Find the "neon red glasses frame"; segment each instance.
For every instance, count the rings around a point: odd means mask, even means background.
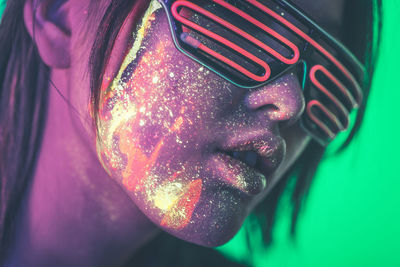
[[[323,30],[290,2],[283,0],[224,0],[194,1],[180,0],[176,1],[158,0],[167,12],[176,47],[187,55],[236,85],[245,88],[255,88],[261,86],[275,78],[289,68],[301,62],[305,67],[305,85],[306,110],[302,117],[302,126],[313,138],[323,145],[328,144],[339,132],[347,129],[349,125],[349,115],[352,110],[358,108],[362,101],[363,95],[361,87],[365,70],[361,63],[342,45]],[[184,8],[192,13],[200,15],[245,40],[249,44],[256,46],[266,53],[273,61],[273,65],[250,52],[247,47],[241,46],[219,34],[214,32],[191,20],[181,12]],[[229,12],[239,20],[245,21],[256,27],[291,52],[289,56],[283,55],[268,44],[259,40],[244,29],[225,19],[214,11],[205,7],[214,5]],[[257,73],[212,48],[191,34],[192,31],[233,51],[242,57],[260,67],[263,71]],[[300,42],[301,47],[267,25],[238,6],[242,5],[256,9],[264,15],[275,21],[293,34]],[[319,40],[314,38],[286,18],[284,14],[290,14],[290,18],[301,24]],[[304,47],[312,47],[313,53],[305,53]],[[239,77],[244,77],[248,80],[244,83]],[[232,70],[227,73],[226,68]],[[277,10],[281,11],[279,15]]]

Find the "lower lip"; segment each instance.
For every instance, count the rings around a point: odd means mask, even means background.
[[[264,190],[266,186],[266,177],[261,173],[255,169],[250,167],[245,163],[241,161],[223,153],[216,153],[211,156],[207,162],[207,166],[213,173],[219,179],[223,182],[251,196],[256,196]]]

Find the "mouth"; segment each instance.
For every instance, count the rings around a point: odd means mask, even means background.
[[[282,139],[268,134],[268,138],[264,135],[255,137],[247,135],[246,137],[228,139],[228,142],[222,145],[222,148],[217,148],[211,156],[208,162],[208,166],[216,176],[218,180],[235,188],[250,196],[255,196],[261,193],[269,183],[273,172],[276,170],[282,161],[285,153],[285,147]]]
[[[249,155],[249,161],[244,161],[232,155],[239,156],[237,152],[219,151],[215,151],[210,158],[207,165],[212,171],[219,181],[241,191],[247,195],[254,196],[262,192],[266,186],[267,180],[265,176],[255,168],[256,164],[254,162],[253,155]],[[239,152],[241,154],[247,154]]]
[[[256,168],[257,162],[259,165],[260,161],[260,157],[253,151],[222,151],[222,150],[218,152],[220,153],[224,153],[231,157],[241,161],[245,163],[249,166],[253,168]]]

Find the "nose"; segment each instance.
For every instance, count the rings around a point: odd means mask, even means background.
[[[263,116],[273,122],[286,122],[291,124],[298,120],[304,110],[305,104],[303,93],[297,76],[293,73],[288,73],[278,78],[274,81],[262,87],[248,93],[245,97],[245,104],[248,109],[259,112]]]

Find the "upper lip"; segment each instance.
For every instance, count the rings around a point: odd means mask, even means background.
[[[257,163],[255,167],[264,174],[267,174],[272,172],[279,166],[283,159],[285,152],[285,143],[282,138],[270,132],[271,131],[260,129],[262,130],[254,130],[243,132],[239,132],[227,138],[217,149],[223,152],[228,152],[240,151],[238,152],[251,151],[257,153]]]

